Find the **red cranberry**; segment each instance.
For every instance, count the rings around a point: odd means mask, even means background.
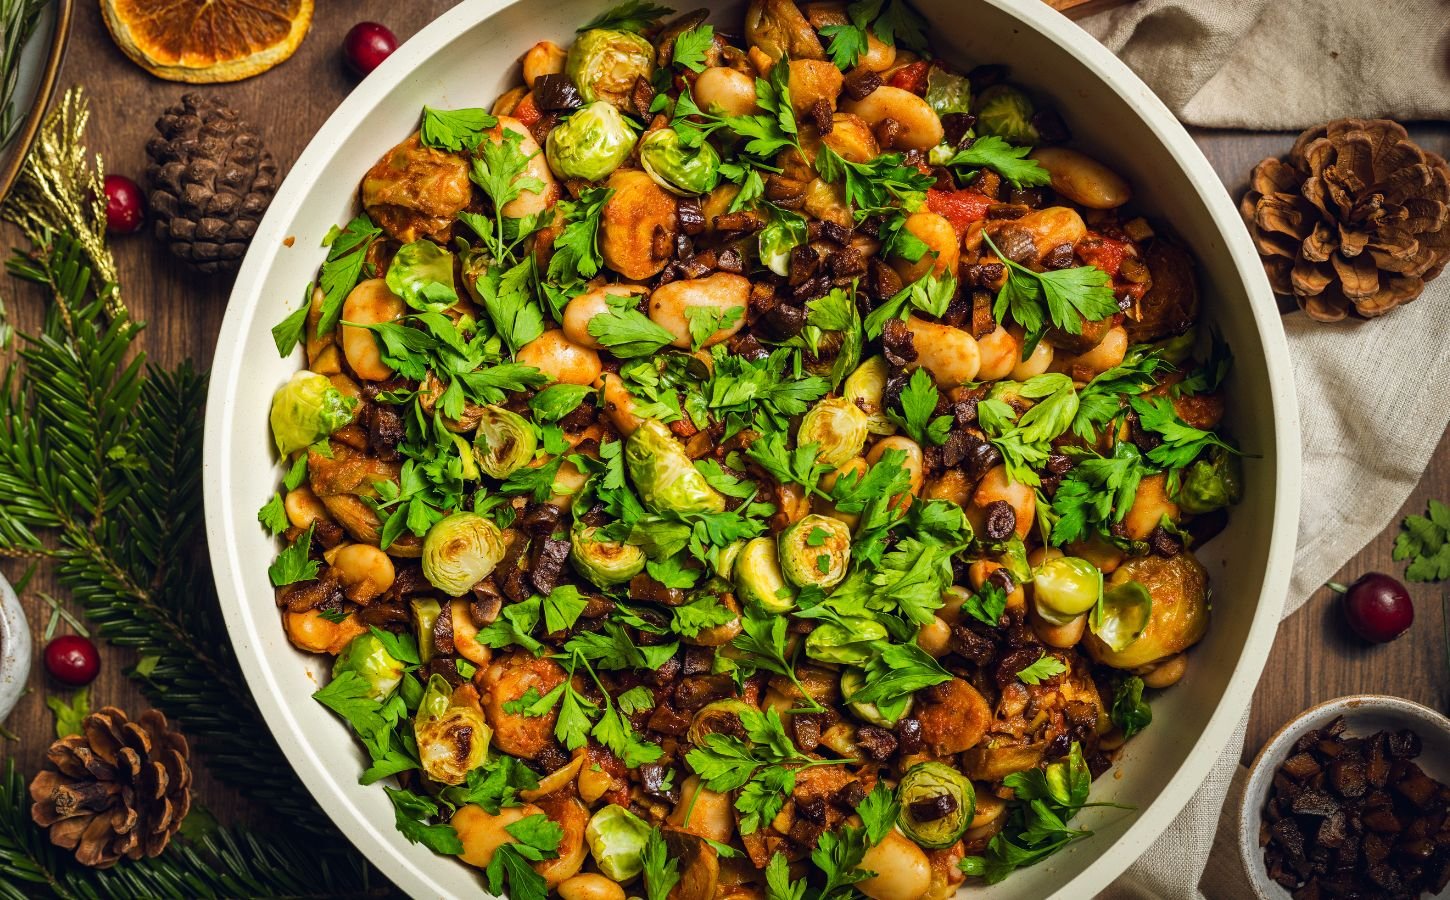
[[[134,233],[142,227],[145,217],[145,200],[140,187],[131,179],[122,175],[105,175],[104,184],[107,226],[108,231],[118,234],[127,234]]]
[[[385,26],[374,22],[360,22],[349,31],[344,40],[344,55],[349,66],[358,76],[367,76],[398,48],[398,41],[394,34]]]
[[[100,667],[100,658],[96,647],[91,641],[78,635],[63,635],[52,640],[44,649],[44,662],[46,670],[53,678],[68,685],[85,686],[95,679]]]
[[[1412,625],[1414,614],[1412,600],[1403,584],[1390,576],[1380,573],[1370,573],[1361,577],[1343,592],[1343,607],[1348,623],[1355,632],[1368,641],[1382,643],[1395,639]]]

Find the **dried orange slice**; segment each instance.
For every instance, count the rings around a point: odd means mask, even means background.
[[[115,42],[129,58],[152,74],[168,80],[197,83],[238,81],[265,71],[290,57],[306,34],[312,19],[314,0],[101,0],[103,17]]]

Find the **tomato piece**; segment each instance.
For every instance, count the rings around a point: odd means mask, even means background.
[[[925,95],[929,65],[926,61],[919,61],[904,66],[893,73],[889,81],[889,85],[908,91],[919,96]]]
[[[534,124],[538,122],[542,115],[535,102],[533,93],[529,91],[514,109],[512,117],[517,119],[527,128],[532,128]]]
[[[927,208],[947,219],[959,235],[964,235],[971,223],[984,219],[988,209],[994,201],[977,191],[967,190],[945,191],[933,188],[927,191]]]
[[[1120,270],[1122,262],[1128,251],[1128,243],[1105,237],[1095,232],[1089,232],[1085,239],[1079,241],[1075,249],[1084,263],[1098,267],[1110,276],[1116,278]]]

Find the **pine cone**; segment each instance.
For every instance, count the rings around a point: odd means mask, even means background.
[[[108,706],[84,718],[83,733],[58,740],[47,751],[47,759],[55,768],[40,771],[31,783],[32,818],[38,825],[50,828],[51,843],[68,850],[74,849],[77,861],[87,866],[110,867],[123,856],[133,859],[158,856],[179,828],[190,807],[191,774],[187,741],[179,732],[171,730],[163,713],[150,709],[134,723],[120,710]]]
[[[173,253],[205,274],[236,270],[277,186],[277,166],[255,129],[217,98],[194,93],[183,96],[180,103],[167,109],[155,124],[160,135],[149,140],[146,149],[150,163],[145,171],[150,187],[149,204],[154,216],[156,237],[169,245]]]
[[[1306,314],[1319,321],[1340,321],[1351,311],[1366,317],[1379,316],[1419,296],[1426,282],[1438,275],[1450,259],[1450,168],[1444,159],[1411,143],[1404,128],[1393,121],[1342,119],[1303,132],[1285,162],[1271,157],[1254,168],[1250,188],[1240,205],[1275,292],[1293,295]]]

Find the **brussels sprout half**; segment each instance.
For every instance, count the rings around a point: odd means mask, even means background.
[[[891,699],[877,703],[853,703],[850,698],[859,692],[865,686],[865,674],[861,669],[849,668],[842,672],[840,680],[841,695],[848,708],[855,716],[869,724],[885,728],[894,728],[902,718],[910,712],[914,704],[913,693],[903,693]]]
[[[585,830],[585,837],[597,866],[604,875],[617,882],[625,882],[640,874],[643,869],[643,857],[646,843],[652,830],[650,826],[629,810],[616,804],[608,804],[592,816]]]
[[[1121,653],[1138,640],[1150,622],[1152,613],[1152,596],[1147,587],[1137,580],[1129,580],[1114,587],[1103,595],[1101,615],[1095,615],[1089,622],[1092,632],[1114,652]]]
[[[687,733],[687,740],[693,744],[701,744],[707,735],[719,732],[730,734],[740,734],[741,716],[756,712],[755,708],[737,699],[721,699],[707,704],[694,714]]]
[[[683,447],[673,436],[667,426],[657,420],[647,418],[626,440],[624,453],[627,470],[644,504],[657,511],[672,511],[682,513],[719,513],[725,509],[725,498],[711,486],[697,469]]]
[[[269,417],[275,443],[284,458],[326,437],[352,421],[357,401],[342,394],[326,376],[305,370],[295,373],[274,396]]]
[[[537,448],[537,439],[533,426],[520,415],[497,406],[489,405],[482,408],[474,441],[474,455],[481,471],[492,478],[503,479],[529,463]]]
[[[615,541],[595,539],[597,528],[576,526],[571,533],[570,560],[578,574],[602,589],[627,582],[644,570],[646,563],[646,555],[640,547]]]
[[[392,259],[385,278],[388,289],[415,309],[440,312],[456,304],[459,300],[454,285],[453,256],[449,251],[425,238],[402,245]]]
[[[622,110],[627,109],[632,88],[639,76],[648,80],[654,71],[654,47],[646,38],[634,33],[594,28],[580,35],[568,52],[566,63],[566,74],[573,81],[585,103],[603,100]]]
[[[491,521],[475,513],[463,511],[455,513],[434,524],[424,539],[421,563],[423,574],[434,587],[450,596],[460,597],[492,572],[504,555],[505,546],[502,534]]]
[[[639,144],[639,159],[641,165],[654,181],[667,191],[684,196],[707,194],[719,183],[720,156],[710,144],[702,141],[697,148],[686,147],[677,131],[671,128],[662,128],[649,133]]]
[[[410,603],[417,635],[420,662],[426,665],[434,655],[434,646],[433,633],[435,624],[441,612],[441,606],[436,600],[429,598],[411,598]]]
[[[382,703],[397,687],[403,677],[404,664],[392,656],[377,637],[369,632],[357,636],[350,641],[336,659],[332,671],[332,677],[336,678],[348,670],[357,674],[369,685],[368,697],[376,702]]]
[[[1206,458],[1202,458],[1191,464],[1183,476],[1175,499],[1182,511],[1191,514],[1203,514],[1238,503],[1242,495],[1242,468],[1238,455],[1221,447],[1214,447]]]
[[[975,813],[975,791],[969,779],[951,766],[936,762],[922,762],[911,768],[900,780],[897,796],[900,807],[898,825],[903,833],[920,846],[930,849],[942,849],[954,845],[969,828]]]
[[[576,178],[594,181],[603,180],[628,158],[635,144],[635,134],[629,123],[615,106],[600,100],[583,107],[550,131],[546,141],[546,159],[553,172],[561,178]]]
[[[1040,142],[1040,135],[1031,121],[1035,111],[1032,103],[1023,91],[1009,85],[999,84],[988,88],[977,98],[976,127],[979,132],[997,136],[1013,144],[1034,145]]]
[[[808,230],[805,218],[796,213],[771,207],[771,221],[758,233],[758,251],[761,264],[776,274],[783,276],[789,276],[791,251],[796,247],[805,245],[808,241]]]
[[[1060,625],[1093,608],[1103,594],[1103,573],[1088,560],[1077,557],[1062,556],[1047,560],[1034,574],[1032,583],[1038,612],[1048,621]]]
[[[818,444],[817,461],[837,469],[849,460],[861,454],[869,433],[869,421],[866,414],[851,400],[845,397],[825,398],[816,403],[803,417],[797,432],[797,445]]]
[[[860,364],[847,378],[843,387],[843,395],[866,414],[870,433],[880,435],[890,435],[896,433],[898,427],[885,414],[883,398],[888,375],[888,368],[884,357],[877,355],[869,358]]]
[[[928,71],[926,92],[924,98],[930,107],[940,116],[956,113],[969,113],[971,106],[971,85],[968,78],[955,74],[940,66],[933,65]]]
[[[784,530],[778,538],[778,553],[781,571],[786,579],[798,586],[814,585],[829,590],[845,579],[850,560],[850,528],[838,519],[812,514],[804,517]]]
[[[788,612],[795,607],[796,590],[785,581],[778,562],[776,540],[769,537],[757,537],[746,543],[736,559],[733,569],[733,581],[739,599],[744,603],[755,603],[768,612],[781,613]]]
[[[441,675],[433,674],[430,679],[414,720],[414,732],[418,747],[419,759],[425,774],[436,781],[452,785],[463,784],[468,772],[484,763],[492,733],[477,703],[454,703],[455,691]]]
[[[805,642],[805,652],[808,657],[822,662],[849,665],[863,665],[875,656],[872,646],[873,641],[885,640],[888,636],[886,628],[874,620],[862,617],[842,617],[841,621],[821,621],[808,635]]]

